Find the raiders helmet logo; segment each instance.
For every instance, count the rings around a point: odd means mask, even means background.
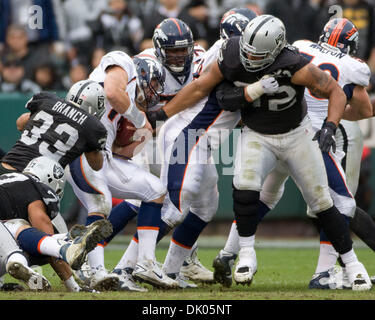
[[[54,165],[53,170],[53,176],[57,179],[61,179],[63,177],[64,173],[64,172],[61,168],[60,166]]]

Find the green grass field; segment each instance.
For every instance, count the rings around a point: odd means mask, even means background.
[[[35,292],[0,292],[0,300],[125,300],[375,300],[375,289],[365,292],[354,292],[350,290],[311,290],[306,288],[315,269],[318,253],[318,249],[277,249],[257,248],[258,271],[251,286],[234,285],[230,288],[223,288],[219,284],[207,285],[202,285],[195,289],[163,291],[154,289],[146,284],[150,291],[146,293],[122,292],[104,292],[96,294],[90,293],[69,293],[49,266],[43,266],[43,274],[50,280],[53,287],[52,291],[47,293]],[[369,248],[355,248],[357,255],[365,265],[370,275],[375,275],[374,254]],[[212,261],[219,249],[199,248],[199,255],[201,262],[212,269]],[[115,265],[122,255],[122,251],[116,249],[106,250],[106,267],[110,270]],[[166,248],[157,249],[157,257],[159,261],[163,261],[166,254]],[[8,275],[5,280],[14,282]]]

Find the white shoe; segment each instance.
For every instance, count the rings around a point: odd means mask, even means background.
[[[18,262],[12,261],[7,263],[6,268],[7,272],[14,278],[22,281],[26,284],[29,289],[34,290],[41,290],[46,291],[51,289],[51,286],[49,282],[45,277],[26,266]]]
[[[82,265],[85,261],[87,253],[91,251],[96,247],[97,243],[101,241],[107,237],[112,233],[112,227],[111,223],[107,220],[98,220],[86,227],[86,229],[81,236],[77,237],[74,241],[66,244],[61,247],[60,252],[61,257],[65,261],[70,265],[73,270],[79,270]]]
[[[73,275],[75,279],[80,285],[89,286],[90,286],[91,278],[92,275],[91,268],[87,262],[87,258],[85,262],[84,262],[79,270],[71,270],[73,271]]]
[[[367,272],[365,268],[362,263],[358,262],[353,262],[355,263],[346,264],[345,267],[346,272],[353,291],[363,291],[370,290],[372,286],[372,284]]]
[[[205,267],[202,264],[199,260],[197,254],[197,246],[191,253],[189,257],[186,258],[180,270],[180,274],[187,279],[193,281],[198,282],[209,283],[213,283],[214,279],[213,272],[209,270]]]
[[[173,274],[168,274],[167,273],[168,277],[172,278],[172,279],[177,281],[180,289],[184,289],[197,288],[198,286],[194,283],[187,281],[187,279],[182,275],[178,273],[171,273]]]
[[[119,283],[118,290],[123,291],[148,292],[148,289],[141,286],[136,283],[132,275],[133,270],[129,268],[124,268],[126,269],[114,269],[111,273],[118,275],[119,279]]]
[[[90,282],[90,288],[100,292],[103,291],[115,291],[118,289],[119,283],[120,280],[118,275],[114,274],[109,274],[106,270],[102,269],[98,269],[94,271],[93,270]]]
[[[177,288],[179,287],[178,282],[168,277],[165,273],[160,267],[156,261],[148,260],[144,260],[144,261],[137,263],[135,268],[133,272],[133,277],[137,280],[141,282],[145,282],[150,284],[155,287],[167,289]]]
[[[239,256],[239,260],[236,265],[233,277],[236,283],[245,285],[245,284],[249,285],[252,283],[253,277],[257,271],[257,265],[256,254],[254,248],[250,247],[245,247],[240,249]]]
[[[345,269],[339,266],[335,266],[324,272],[314,274],[309,284],[309,289],[329,289],[333,290],[338,289],[351,289],[352,287],[348,279]]]

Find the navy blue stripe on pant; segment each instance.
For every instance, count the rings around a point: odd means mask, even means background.
[[[182,188],[186,169],[188,164],[189,156],[199,139],[214,122],[218,116],[222,111],[218,105],[216,97],[216,90],[213,90],[203,108],[196,116],[189,125],[184,128],[176,139],[173,146],[168,169],[168,183],[167,187],[169,194],[169,196],[173,204],[180,210],[180,192]],[[196,134],[198,130],[202,130],[200,135]],[[183,150],[180,143],[184,143]],[[180,158],[179,155],[182,151],[182,155]]]
[[[85,177],[81,167],[81,158],[79,157],[69,164],[69,165],[71,176],[78,188],[87,193],[92,194],[102,194],[90,186]]]
[[[332,158],[329,154],[329,153],[324,152],[322,153],[324,161],[327,174],[328,182],[330,188],[340,195],[352,198],[352,196],[348,189],[344,179],[343,178],[333,159]]]

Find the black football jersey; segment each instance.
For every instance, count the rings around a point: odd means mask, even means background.
[[[301,56],[297,48],[287,45],[276,58],[273,64],[263,70],[256,72],[247,72],[240,61],[240,51],[239,41],[240,37],[233,37],[224,42],[221,48],[218,60],[219,67],[225,79],[240,85],[253,83],[259,80],[265,75],[271,75],[275,77],[279,84],[279,89],[277,93],[271,94],[264,94],[253,102],[251,107],[241,109],[242,120],[249,128],[260,133],[267,134],[279,134],[287,132],[297,127],[305,116],[307,112],[307,108],[304,96],[305,87],[291,83],[291,77],[299,70],[303,67],[308,64],[308,60]]]
[[[59,198],[53,190],[47,185],[36,180],[36,178],[20,173],[11,173],[0,175],[0,220],[6,220],[20,218],[28,221],[28,205],[33,202],[39,200],[43,202],[47,210],[47,215],[52,219],[59,213]]]
[[[27,123],[21,137],[11,149],[1,160],[11,165],[21,172],[34,157],[46,156],[60,163],[64,169],[64,167],[85,152],[89,152],[104,149],[107,135],[107,131],[99,119],[65,100],[51,93],[42,92],[33,96],[31,100],[26,104],[26,108],[31,112],[30,119]]]

